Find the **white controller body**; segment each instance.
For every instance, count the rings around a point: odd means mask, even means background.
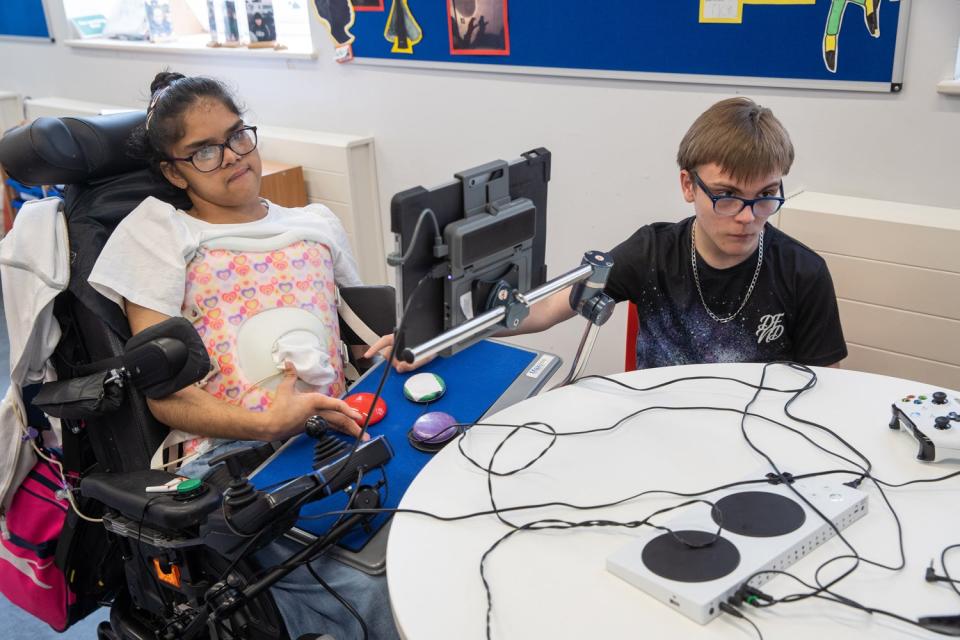
[[[896,430],[902,429],[915,438],[919,446],[917,459],[927,462],[940,462],[946,460],[960,461],[960,398],[953,392],[935,391],[916,395],[910,394],[897,400],[892,406],[893,415],[889,427]]]

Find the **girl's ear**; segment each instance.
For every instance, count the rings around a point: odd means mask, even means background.
[[[168,182],[169,182],[174,186],[183,190],[187,189],[188,184],[186,180],[182,175],[176,166],[172,163],[165,161],[160,164],[161,172]]]

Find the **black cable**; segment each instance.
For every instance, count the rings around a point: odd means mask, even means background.
[[[718,607],[724,612],[731,616],[745,621],[752,626],[758,636],[759,640],[763,640],[763,636],[758,626],[747,616],[726,602],[721,602]]]
[[[788,407],[798,396],[794,396],[786,404],[784,409],[789,417],[826,431],[839,439],[868,464],[859,479],[849,484],[856,487],[866,478],[872,479],[894,518],[897,530],[900,561],[898,566],[889,566],[863,558],[842,535],[832,521],[824,519],[836,532],[839,538],[851,549],[852,555],[841,555],[828,560],[820,565],[815,572],[816,587],[808,585],[795,576],[786,572],[772,571],[758,572],[746,580],[745,584],[758,575],[769,573],[788,575],[810,589],[810,593],[794,594],[755,606],[772,606],[778,603],[795,602],[812,597],[823,599],[861,610],[871,614],[876,613],[937,633],[942,633],[919,622],[886,610],[868,607],[849,598],[830,591],[830,587],[854,572],[861,562],[892,571],[901,570],[906,563],[903,541],[902,523],[880,484],[871,476],[869,460],[835,433],[819,424],[799,419],[788,411]],[[843,559],[852,559],[856,562],[851,568],[825,585],[820,580],[820,572],[830,564]],[[744,436],[750,446],[772,464],[772,460],[753,445],[746,433],[743,422],[746,416],[741,420],[741,427]],[[953,477],[958,474],[948,474],[932,481],[940,481]],[[823,518],[821,514],[810,503],[804,499],[807,504]],[[761,380],[761,386],[766,374],[766,365]],[[756,399],[755,395],[747,407]],[[902,485],[911,484],[916,481],[911,481]],[[801,499],[804,497],[794,490]],[[943,632],[946,636],[951,634]]]
[[[859,610],[865,613],[882,615],[925,630],[942,635],[956,635],[929,628],[915,620],[886,610],[869,607],[851,599],[828,591],[823,591],[829,595],[818,594],[811,597],[828,601]],[[783,571],[771,570],[766,573],[786,576],[799,583],[806,588],[813,590],[814,586],[807,583],[791,573]],[[771,603],[757,603],[752,606],[759,608],[768,608],[782,602],[783,603],[797,602],[799,600],[775,600]]]
[[[388,357],[384,363],[383,370],[370,406],[375,406],[382,393],[383,388],[392,368],[391,365],[394,360],[397,344],[401,343],[407,317],[407,313],[410,307],[424,283],[436,277],[433,273],[429,273],[418,281],[405,304]],[[366,434],[374,412],[372,410],[367,413],[361,428],[361,432],[355,440],[351,449],[341,466],[343,468],[347,467],[361,444],[363,436]],[[321,492],[339,475],[335,474],[323,484],[308,492],[292,505],[290,509],[296,509],[313,499],[317,494]]]
[[[953,579],[946,564],[946,557],[947,553],[954,549],[960,548],[960,544],[952,544],[943,549],[940,556],[940,559],[944,577],[950,586],[957,595],[960,596],[960,589],[958,589],[958,580]]]
[[[342,511],[343,511],[329,528],[332,532],[348,515],[356,515],[358,512],[353,507],[365,471],[362,468],[358,470],[358,476],[354,484],[355,490],[350,493],[347,504]],[[308,566],[313,561],[319,558],[326,551],[322,549],[316,553],[306,558],[298,564]]]
[[[722,407],[646,407],[619,420],[611,426],[559,434],[550,424],[535,422],[521,424],[466,423],[455,425],[464,429],[457,445],[467,461],[486,472],[492,508],[481,512],[452,516],[443,516],[415,509],[363,509],[349,511],[357,514],[407,513],[421,515],[444,521],[452,521],[494,514],[512,529],[486,551],[481,560],[481,575],[488,597],[488,635],[492,596],[484,572],[484,562],[492,551],[512,535],[521,530],[562,529],[595,526],[635,527],[644,524],[668,531],[670,530],[647,522],[653,515],[691,504],[687,502],[656,513],[641,521],[622,523],[604,520],[593,520],[580,523],[572,523],[556,519],[544,519],[516,526],[501,517],[503,513],[559,506],[579,510],[606,508],[647,495],[660,494],[687,497],[706,494],[729,487],[770,482],[768,478],[731,483],[704,491],[688,494],[663,490],[645,491],[610,503],[584,506],[555,501],[543,504],[498,507],[493,496],[492,478],[512,475],[529,468],[550,449],[559,437],[597,433],[617,428],[625,421],[650,410],[705,410],[735,412],[741,416],[741,433],[757,453],[766,457],[779,476],[783,475],[769,457],[753,445],[744,427],[745,420],[750,416],[792,431],[825,453],[843,460],[860,471],[842,469],[798,475],[794,479],[833,474],[844,474],[858,476],[851,484],[855,487],[866,478],[875,483],[897,523],[902,565],[903,559],[902,524],[880,485],[898,487],[916,483],[938,482],[958,476],[960,471],[936,478],[914,480],[894,485],[871,476],[872,465],[868,458],[832,430],[788,412],[788,407],[816,383],[816,374],[808,368],[790,363],[767,363],[759,385],[733,378],[714,376],[694,376],[673,380],[646,388],[633,387],[603,376],[586,376],[577,380],[600,379],[631,390],[646,391],[689,380],[725,380],[753,388],[756,392],[744,410]],[[801,582],[812,593],[794,594],[774,601],[765,606],[816,597],[867,610],[864,606],[831,591],[831,587],[851,573],[862,562],[892,570],[896,568],[861,558],[842,536],[838,535],[851,550],[853,555],[841,555],[826,561],[817,570],[817,586],[808,585],[789,573],[768,571],[757,573],[781,573]],[[800,430],[763,415],[748,411],[761,391],[793,394],[783,407],[790,419],[827,432],[860,459],[863,464],[847,458],[815,442]],[[523,428],[550,437],[550,442],[531,460],[507,471],[493,471],[495,459],[506,443]],[[474,426],[488,426],[512,429],[495,450],[485,466],[474,459],[463,449],[466,436]],[[807,383],[797,388],[784,389],[764,386],[767,368],[774,364],[781,364],[810,375]],[[819,582],[819,572],[832,563],[846,558],[856,560],[855,565],[838,578],[825,585]],[[309,519],[346,514],[344,509],[302,518]]]
[[[382,393],[383,388],[390,372],[397,345],[401,340],[407,316],[407,311],[425,282],[437,276],[432,272],[424,276],[415,286],[404,307],[389,355],[383,366],[383,370],[371,406],[375,405]],[[216,582],[222,581],[246,555],[248,551],[262,536],[270,527],[266,527],[252,536],[229,565],[225,571],[221,573]],[[311,500],[325,489],[339,474],[335,474],[321,485],[306,493],[288,508],[287,512],[296,510]],[[367,412],[361,431],[341,466],[345,469],[357,451],[364,435],[367,431],[373,411]],[[348,508],[343,511],[349,511],[349,507],[353,501],[359,488],[359,481],[348,499]],[[309,562],[317,558],[319,554],[306,560],[304,564],[309,567]],[[332,592],[336,598],[340,595]],[[362,469],[359,475],[362,479]]]
[[[492,475],[502,476],[511,475],[529,467],[547,451],[558,436],[579,435],[607,430],[614,428],[626,420],[640,413],[654,409],[693,410],[716,410],[737,412],[744,416],[756,417],[774,423],[799,435],[816,447],[831,455],[837,456],[869,473],[869,460],[854,447],[842,439],[834,432],[821,425],[793,416],[794,419],[827,432],[842,442],[867,464],[866,468],[831,451],[814,442],[805,434],[789,426],[759,414],[734,409],[714,407],[647,407],[622,419],[610,427],[557,434],[555,429],[544,423],[527,423],[523,425],[501,425],[478,423],[458,425],[464,427],[481,426],[499,426],[513,429],[497,449],[493,456],[501,449],[505,441],[517,433],[520,428],[527,428],[539,433],[551,435],[551,443],[529,462],[513,470],[502,472],[492,470],[493,458],[488,465],[482,465],[468,455],[463,448],[464,437],[459,438],[458,445],[463,456],[477,467],[488,472],[488,489],[492,489],[489,479]],[[811,378],[804,386],[794,389],[782,389],[751,384],[738,379],[713,376],[690,377],[673,380],[646,388],[633,387],[602,376],[588,376],[588,378],[600,378],[631,390],[642,390],[658,388],[678,382],[693,379],[729,380],[755,389],[795,393],[788,403],[794,402],[801,392],[813,386],[815,375],[809,368],[785,362],[786,365],[809,374]],[[896,520],[901,551],[901,567],[903,564],[902,537],[902,526],[896,513],[882,489],[877,487]],[[893,570],[899,567],[891,567],[855,556],[839,556],[822,565],[818,571],[834,561],[849,557]],[[960,475],[960,471],[937,478],[912,481],[893,486],[903,486],[915,482],[929,482],[940,481]],[[497,508],[496,501],[492,501],[493,509],[485,513],[494,513],[499,517],[506,509]],[[838,470],[830,473],[847,473],[860,476],[861,481],[866,475],[844,470]],[[534,425],[544,426],[548,431],[537,429]],[[505,524],[511,525],[501,517]]]
[[[647,387],[636,387],[606,376],[594,374],[578,378],[575,382],[592,379],[598,379],[632,391],[644,392],[658,389],[681,382],[705,380],[725,381],[732,382],[760,391],[768,391],[793,394],[783,408],[788,416],[797,421],[825,431],[865,462],[867,467],[860,465],[815,443],[807,436],[795,428],[760,414],[748,414],[763,419],[796,433],[821,450],[868,472],[871,464],[861,452],[835,432],[819,424],[794,416],[787,411],[787,407],[817,383],[817,375],[806,366],[788,362],[772,362],[765,365],[784,365],[804,372],[810,375],[811,379],[801,387],[784,389],[764,386],[762,382],[758,385],[737,378],[722,376],[690,376],[675,379]],[[698,410],[737,411],[739,410],[717,407],[689,407]]]
[[[698,407],[651,406],[643,408],[628,415],[607,427],[560,433],[547,423],[537,422],[526,423],[522,425],[483,423],[478,423],[458,425],[463,427],[482,426],[505,427],[513,430],[496,449],[487,465],[482,465],[471,457],[463,448],[464,437],[458,439],[458,447],[462,455],[473,465],[488,474],[488,492],[491,498],[491,504],[496,511],[496,502],[493,498],[491,476],[502,477],[512,475],[528,468],[546,454],[558,438],[604,432],[617,428],[625,422],[643,413],[654,410],[691,411],[707,410],[736,413],[742,416],[756,417],[786,429],[798,435],[820,450],[857,466],[856,463],[820,445],[798,430],[785,424],[762,415],[732,408],[716,407]],[[508,471],[494,471],[492,467],[496,456],[502,448],[503,444],[521,428],[552,436],[551,442],[529,462]],[[509,526],[515,526],[501,518],[498,514],[499,519]],[[550,431],[538,430],[537,425],[544,427]]]
[[[735,379],[719,377],[701,377],[709,379],[727,379],[755,389],[755,393],[741,414],[741,432],[748,445],[767,460],[768,464],[780,475],[780,471],[769,457],[754,445],[745,431],[744,422],[747,417],[757,417],[777,424],[799,435],[819,449],[862,469],[861,480],[870,474],[871,463],[861,452],[835,432],[819,424],[798,417],[788,412],[787,408],[805,391],[813,387],[817,380],[815,372],[803,365],[785,362],[771,362],[764,365],[760,384],[756,385]],[[798,430],[758,414],[749,412],[749,408],[756,400],[760,392],[764,390],[793,393],[785,405],[784,411],[793,419],[826,432],[835,438],[865,462],[865,466],[854,462],[820,445]],[[805,373],[811,377],[806,384],[796,389],[781,389],[763,386],[768,367],[780,364]],[[891,511],[897,523],[901,560],[900,567],[890,567],[869,560],[865,562],[893,570],[901,569],[905,562],[903,550],[902,531],[898,516],[882,490],[877,487]],[[853,549],[835,526],[807,500],[795,490],[791,488],[815,513],[825,520],[843,542],[856,554]],[[633,387],[624,383],[601,376],[588,376],[595,378],[600,378],[633,390],[642,391],[663,387],[676,381],[671,381],[646,388]],[[717,407],[703,408],[713,410],[729,410]],[[859,555],[855,555],[858,561],[863,560]]]
[[[434,277],[432,273],[423,277],[414,288],[405,306],[399,323],[394,342],[391,348],[389,357],[386,361],[371,406],[375,405],[381,394],[390,371],[399,337],[403,329],[408,309],[425,282]],[[218,577],[217,582],[221,581],[246,555],[248,551],[261,537],[270,528],[265,528],[255,534],[240,551],[224,572]],[[321,485],[306,493],[289,507],[288,512],[298,509],[321,493],[338,474],[334,475]],[[340,468],[346,468],[358,449],[364,435],[367,431],[373,411],[368,412],[361,428],[361,432],[354,442],[350,451]]]
[[[414,228],[411,241],[406,252],[402,255],[393,254],[389,255],[387,260],[389,265],[395,267],[402,266],[410,256],[416,248],[417,242],[423,222],[428,216],[431,220],[434,228],[434,244],[436,248],[442,245],[443,240],[437,218],[433,210],[429,208],[425,208],[421,213],[416,222]]]
[[[784,411],[805,391],[813,387],[816,383],[816,373],[807,367],[790,363],[767,363],[764,367],[760,385],[745,384],[754,388],[755,392],[743,411],[737,411],[741,416],[741,432],[744,438],[752,449],[765,458],[778,475],[783,477],[782,473],[770,457],[754,445],[747,434],[745,427],[745,420],[749,415],[753,415],[772,422],[776,422],[758,414],[751,414],[749,409],[763,390],[793,392],[792,396],[785,405]],[[905,557],[903,547],[902,527],[899,518],[882,489],[877,487],[894,517],[897,526],[899,547],[901,558],[900,567],[891,567],[861,558],[857,552],[841,533],[837,527],[787,482],[788,487],[832,528],[838,536],[851,551],[857,563],[849,570],[826,585],[820,584],[818,579],[818,587],[813,594],[806,594],[805,597],[813,597],[851,574],[862,561],[887,569],[896,570],[905,565]],[[807,373],[810,377],[806,384],[797,389],[783,390],[771,387],[764,387],[763,383],[766,378],[767,368],[773,364],[784,364],[799,371]],[[869,477],[871,466],[870,461],[857,449],[833,431],[816,423],[801,419],[797,420],[823,430],[832,435],[847,448],[865,462],[864,466],[849,460],[819,445],[797,430],[780,423],[777,423],[800,435],[820,449],[830,454],[843,459],[862,470],[861,480],[865,477]],[[496,508],[496,503],[493,497],[491,478],[495,475],[509,475],[529,467],[537,460],[545,454],[556,440],[556,433],[551,426],[552,439],[542,452],[531,461],[511,472],[494,472],[492,468],[497,454],[501,449],[505,441],[514,435],[519,429],[512,430],[500,444],[491,456],[490,461],[486,468],[491,504],[497,512],[497,517],[507,525],[511,524],[500,516],[500,510]],[[488,611],[487,630],[488,638],[490,633],[489,619],[492,608],[491,594],[484,575],[483,563],[487,556],[504,540],[519,529],[515,529],[488,549],[481,561],[481,577],[488,595]],[[576,432],[578,434],[608,430],[622,424],[623,419],[610,427],[599,429]],[[609,381],[634,390],[642,390],[610,379]],[[677,381],[670,381],[650,388],[660,388]],[[835,559],[823,564],[818,570],[818,576],[820,570]],[[725,409],[703,407],[702,409],[724,410]],[[572,435],[576,433],[566,432],[563,436]],[[480,467],[480,465],[471,459],[471,462]],[[460,451],[463,452],[461,437]],[[636,412],[627,419],[641,412]],[[744,381],[734,380],[743,384]],[[715,380],[720,377],[710,377]],[[589,376],[598,378],[603,376]]]
[[[362,617],[353,606],[326,582],[320,576],[314,569],[311,564],[306,563],[306,567],[310,573],[318,583],[322,587],[332,595],[356,620],[360,626],[362,631],[362,639],[367,640],[369,636],[368,628]]]
[[[376,508],[368,509],[336,510],[308,516],[302,516],[301,520],[312,520],[330,517],[347,513],[372,515],[387,514],[404,514],[419,515],[443,522],[454,522],[504,513],[541,509],[551,507],[561,507],[581,511],[604,509],[621,505],[632,500],[650,495],[662,494],[682,498],[690,498],[705,495],[730,488],[755,484],[770,484],[772,479],[765,477],[757,479],[733,482],[694,492],[685,493],[661,489],[646,490],[611,502],[588,505],[578,505],[566,502],[552,501],[552,502],[504,507],[451,516],[445,516],[422,510],[406,508]],[[795,480],[851,472],[847,470],[831,470],[792,476]]]
[[[356,497],[357,493],[353,492],[349,496],[346,506],[337,515],[337,519],[330,525],[329,530],[336,528],[344,518],[353,513],[351,509]],[[250,577],[249,582],[255,581],[271,570],[275,567],[262,567]],[[362,482],[364,471],[361,467],[358,471],[356,480],[354,484],[357,486]],[[315,558],[309,558],[300,564],[306,564]]]
[[[872,474],[868,478],[876,484],[884,486],[888,488],[901,488],[916,484],[933,483],[940,482],[960,476],[960,471],[956,471],[945,475],[932,478],[924,478],[906,481],[899,483],[893,483],[885,481]],[[862,475],[851,471],[846,471],[842,473],[847,473],[851,475]]]
[[[784,485],[791,491],[833,530],[837,536],[847,547],[855,557],[857,561],[847,572],[843,573],[828,584],[829,587],[835,584],[852,573],[859,564],[859,556],[856,550],[842,535],[839,528],[808,499],[789,482]],[[770,456],[756,446],[749,436],[746,429],[746,415],[741,417],[740,427],[742,436],[749,447],[764,458],[777,475],[782,476],[782,472]],[[758,388],[745,407],[745,412],[754,404],[762,391]],[[760,387],[762,386],[767,374],[768,369],[771,363],[767,363],[762,366]],[[812,370],[807,369],[812,377],[810,383],[807,388],[812,388],[816,382],[816,375]],[[821,586],[818,579],[817,583],[821,590],[826,587]],[[748,578],[745,582],[750,582]]]
[[[640,520],[621,522],[606,520],[591,520],[580,522],[571,522],[554,518],[548,518],[524,524],[507,532],[491,545],[480,558],[480,574],[487,600],[486,621],[486,638],[491,639],[491,622],[493,607],[492,591],[486,576],[486,562],[489,556],[504,542],[516,534],[524,531],[561,530],[568,530],[578,528],[609,527],[620,527],[632,529],[642,526],[648,526],[668,532],[684,544],[688,544],[673,531],[666,527],[658,525],[654,525],[649,522],[651,518],[695,503],[702,502],[712,505],[709,501],[699,500],[692,500],[676,505],[660,509]]]
[[[798,600],[816,596],[850,575],[857,569],[861,562],[892,571],[900,571],[906,564],[902,526],[899,517],[882,488],[878,484],[877,488],[891,512],[896,524],[900,560],[898,565],[891,566],[875,561],[863,558],[843,535],[838,527],[820,511],[804,496],[790,484],[786,486],[803,502],[809,507],[827,524],[850,551],[852,555],[843,555],[832,558],[821,564],[815,572],[815,581],[818,588],[808,594],[796,594],[791,598]],[[850,558],[856,561],[850,568],[826,584],[820,582],[820,572],[834,562]],[[745,440],[752,449],[765,458],[776,472],[780,473],[772,459],[755,445],[746,433],[745,425],[746,415],[741,420],[741,430]],[[839,438],[832,430],[815,423],[807,423],[821,429]],[[774,363],[768,363],[762,368],[761,387],[766,376],[768,367]],[[789,365],[795,368],[808,371],[815,378],[815,372],[801,365]],[[756,400],[760,392],[758,389],[748,404],[747,409]],[[870,477],[869,468],[865,468],[862,478]],[[795,400],[795,396],[786,403],[785,408]],[[744,582],[748,582],[755,576],[751,576]],[[861,455],[861,459],[867,461],[866,457]]]

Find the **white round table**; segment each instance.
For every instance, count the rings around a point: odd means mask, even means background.
[[[492,553],[486,565],[493,599],[492,639],[635,638],[756,638],[755,632],[743,621],[724,614],[703,627],[605,570],[606,558],[640,534],[640,529],[596,528],[561,531],[525,531],[512,536]],[[509,477],[493,479],[493,493],[500,507],[560,501],[581,505],[607,503],[651,488],[690,492],[765,474],[770,468],[743,440],[738,414],[705,410],[679,411],[656,410],[637,415],[611,432],[563,438],[533,467]],[[509,529],[493,515],[455,522],[443,522],[414,514],[398,514],[393,521],[387,552],[387,572],[394,615],[402,635],[411,640],[483,639],[486,635],[486,598],[479,571],[481,555]],[[886,490],[903,524],[907,566],[897,573],[864,565],[837,586],[836,591],[870,606],[911,617],[960,614],[960,598],[944,584],[924,582],[924,570],[946,545],[960,542],[960,477],[941,482]],[[925,464],[916,460],[917,445],[911,436],[888,428],[891,403],[907,394],[934,391],[929,385],[866,373],[816,367],[819,383],[791,406],[793,414],[833,428],[874,462],[873,474],[889,483],[934,477],[960,470],[960,463]],[[604,381],[588,380],[529,399],[499,413],[490,420],[505,423],[544,421],[563,432],[606,426],[645,406],[715,406],[743,409],[754,390],[727,381],[687,381],[649,392],[627,391]],[[768,638],[933,638],[931,633],[882,616],[867,614],[829,602],[811,599],[766,609],[743,609]],[[490,509],[486,473],[469,464],[454,443],[437,454],[410,486],[399,506],[444,515],[463,514]],[[819,450],[782,427],[748,417],[747,433],[783,470],[795,474],[853,467]],[[895,524],[875,485],[867,480],[862,486],[869,499],[868,514],[843,532],[862,556],[893,566],[900,563]],[[518,524],[549,517],[578,521],[600,518],[619,521],[638,520],[661,508],[678,504],[682,498],[643,497],[615,507],[583,512],[557,507],[509,513],[504,517]],[[674,367],[621,374],[613,377],[638,387],[694,375],[730,376],[758,384],[762,366],[755,363]],[[750,410],[792,425],[830,449],[852,457],[834,438],[786,418],[783,408],[788,394],[765,392]],[[513,437],[497,457],[496,470],[521,465],[544,446],[547,437],[526,433]],[[474,457],[485,462],[508,430],[475,426],[463,444]],[[810,582],[821,562],[848,550],[834,538],[787,570]],[[802,386],[805,376],[778,365],[768,369],[767,385],[786,388]],[[777,597],[805,590],[783,575],[765,584],[764,591]],[[947,558],[960,578],[960,553]]]

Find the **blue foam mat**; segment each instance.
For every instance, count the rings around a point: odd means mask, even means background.
[[[462,423],[475,422],[488,410],[533,361],[538,353],[497,342],[483,341],[449,358],[439,358],[413,373],[403,374],[391,370],[381,396],[387,404],[387,413],[383,420],[367,429],[371,436],[384,435],[394,450],[394,457],[385,467],[388,484],[386,500],[382,506],[389,508],[397,507],[409,484],[433,455],[414,449],[408,442],[407,433],[416,419],[427,412],[442,411],[450,414]],[[304,474],[311,470],[314,440],[300,435],[250,480],[258,488],[269,487]],[[434,372],[445,381],[447,389],[443,397],[427,405],[411,402],[403,396],[402,386],[409,376],[422,372]],[[378,515],[373,521],[369,531],[357,530],[344,537],[339,544],[352,551],[359,551],[388,519],[388,515]],[[300,516],[312,516],[342,509],[346,506],[347,497],[343,492],[303,506]],[[297,527],[318,536],[329,530],[335,516],[316,519],[300,519]],[[374,393],[382,373],[382,363],[350,389],[349,393],[367,392]],[[374,482],[379,472],[372,472],[367,481]]]

